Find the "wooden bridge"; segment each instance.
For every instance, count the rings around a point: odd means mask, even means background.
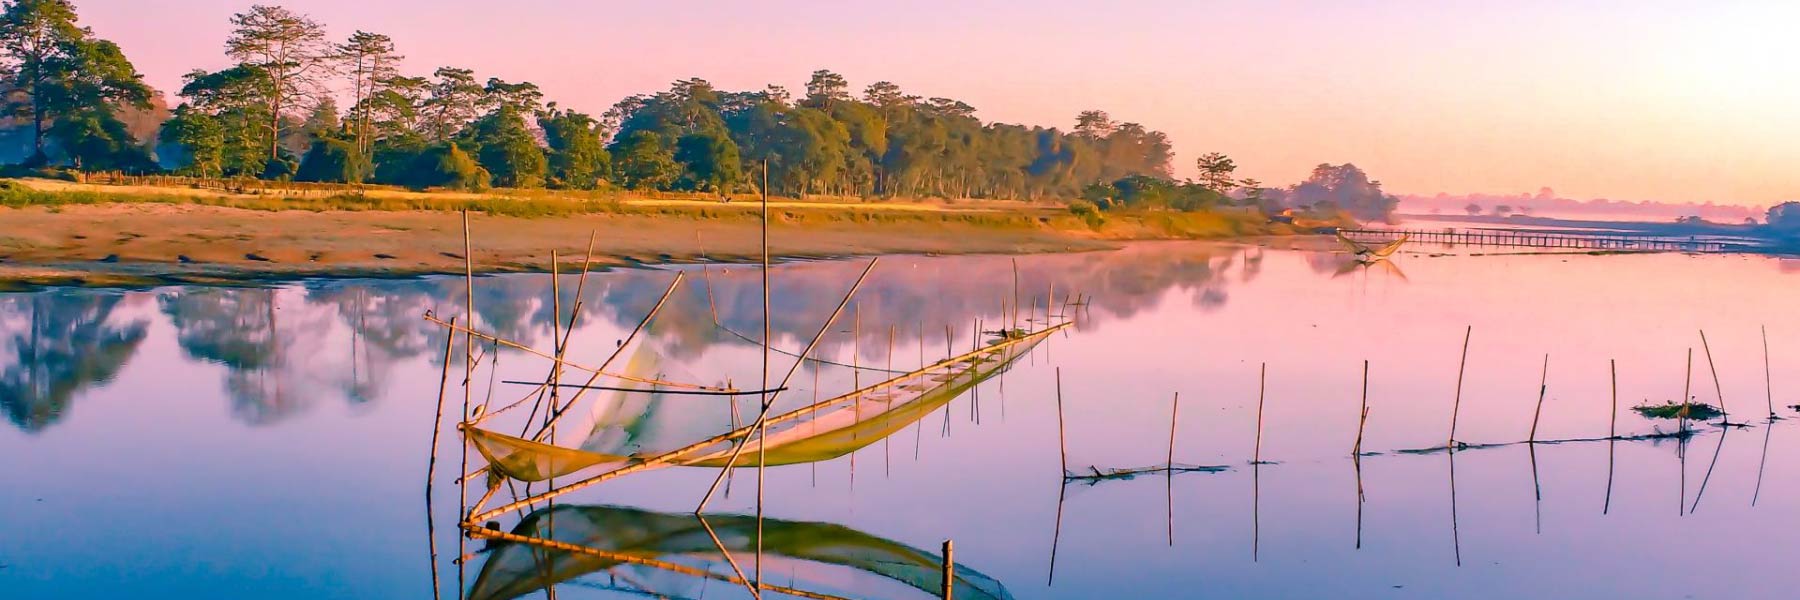
[[[1586,250],[1711,252],[1726,251],[1726,242],[1689,237],[1658,236],[1642,234],[1583,231],[1553,232],[1537,230],[1514,230],[1480,229],[1465,230],[1358,229],[1346,228],[1338,230],[1343,235],[1358,242],[1377,244],[1394,240],[1404,235],[1413,243],[1435,243],[1451,245],[1559,248]]]

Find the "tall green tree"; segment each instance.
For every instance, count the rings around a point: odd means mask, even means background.
[[[353,102],[350,119],[353,136],[357,148],[365,154],[370,152],[375,123],[376,98],[381,96],[386,88],[399,79],[398,64],[404,57],[398,53],[393,40],[388,36],[359,30],[336,47],[337,54],[342,57],[351,76]]]
[[[261,73],[267,84],[263,87],[261,101],[265,108],[269,137],[268,155],[273,160],[280,160],[283,118],[321,95],[324,81],[332,74],[334,49],[326,40],[323,26],[310,18],[278,6],[254,5],[249,9],[230,18],[234,30],[226,42],[226,54],[243,66]]]
[[[602,142],[603,130],[598,121],[584,113],[559,109],[553,103],[539,118],[539,125],[543,132],[548,151],[549,174],[548,183],[551,187],[578,189],[595,189],[611,170],[610,157]]]
[[[1234,177],[1236,166],[1233,160],[1221,153],[1213,152],[1201,156],[1196,161],[1200,176],[1201,185],[1220,194],[1227,194],[1238,185]]]
[[[673,153],[665,145],[660,135],[651,131],[639,130],[616,142],[611,152],[614,158],[616,172],[620,182],[626,188],[636,190],[668,190],[680,175],[682,167],[675,160]]]
[[[196,71],[186,74],[180,94],[186,101],[163,132],[163,140],[185,147],[193,157],[216,152],[217,164],[194,164],[201,173],[222,176],[260,176],[273,160],[266,151],[274,132],[265,126],[270,118],[263,100],[267,97],[269,83],[263,71],[242,66],[238,66],[216,72]]]
[[[723,132],[709,131],[686,134],[677,140],[673,159],[681,165],[683,174],[677,184],[681,189],[722,194],[729,194],[743,178],[738,146]]]
[[[33,125],[33,151],[29,164],[47,164],[46,140],[58,133],[73,162],[108,163],[110,168],[123,159],[123,153],[134,152],[135,144],[115,115],[119,106],[149,107],[151,91],[117,45],[94,37],[90,29],[80,26],[74,6],[69,0],[9,0],[0,14],[0,45],[9,60],[6,71],[8,83],[23,99],[6,107],[12,115],[29,118]],[[52,125],[61,118],[72,122],[52,132]]]
[[[520,110],[509,104],[502,103],[495,110],[471,125],[463,140],[472,148],[479,164],[492,175],[494,185],[511,188],[539,188],[544,186],[548,170],[548,162],[543,150],[539,147]]]

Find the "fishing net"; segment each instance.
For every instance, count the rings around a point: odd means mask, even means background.
[[[755,408],[732,415],[730,406],[698,410],[685,403],[680,411],[667,410],[656,393],[638,393],[637,397],[617,396],[597,410],[594,428],[579,449],[556,446],[471,427],[469,440],[491,464],[495,473],[526,482],[564,476],[602,464],[622,464],[657,460],[667,465],[713,467],[799,464],[837,458],[867,446],[898,431],[944,405],[972,387],[1000,373],[1056,329],[1031,334],[1004,337],[968,353],[836,397],[769,416],[760,448],[754,441],[733,461],[730,455],[757,415]]]
[[[593,574],[608,574],[614,585],[656,597],[696,597],[708,582],[737,582],[727,557],[744,567],[754,558],[757,518],[749,516],[696,517],[688,514],[668,514],[621,507],[565,505],[541,510],[527,516],[512,531],[511,542],[494,547],[470,588],[471,600],[504,600],[535,593],[547,587]],[[835,524],[767,519],[762,520],[764,570],[780,574],[781,587],[831,597],[881,598],[933,596],[942,588],[942,556]],[[956,565],[953,583],[954,597],[985,600],[1008,600],[1013,597],[999,581],[966,566]],[[908,593],[880,595],[880,585],[850,585],[859,575],[902,584],[895,588]]]

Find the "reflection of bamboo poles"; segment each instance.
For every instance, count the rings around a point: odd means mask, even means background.
[[[608,561],[643,566],[685,575],[748,586],[755,585],[767,590],[798,597],[820,600],[848,600],[842,597],[824,594],[771,584],[758,584],[740,577],[719,574],[711,571],[677,563],[642,557],[632,553],[608,551],[581,545],[483,528],[473,528],[469,530],[474,536],[542,547],[554,550],[601,558]]]
[[[440,386],[435,412],[425,489],[429,554],[433,589],[433,600],[441,598],[441,592],[438,573],[433,508],[433,487],[443,412],[448,384],[449,368],[455,340],[455,335],[447,335],[444,349],[440,380]]]
[[[1458,521],[1457,500],[1457,490],[1455,480],[1455,474],[1454,459],[1455,449],[1451,448],[1448,453],[1449,475],[1453,544],[1453,548],[1456,566],[1461,567],[1460,544],[1460,533]]]

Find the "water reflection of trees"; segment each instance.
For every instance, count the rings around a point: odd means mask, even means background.
[[[123,299],[122,295],[85,292],[45,293],[0,297],[0,330],[8,332],[0,335],[0,406],[13,424],[28,432],[40,431],[61,419],[77,394],[90,387],[109,383],[130,359],[146,336],[147,322],[143,319],[114,319],[114,313]]]
[[[184,288],[154,293],[159,310],[170,320],[180,348],[190,358],[225,367],[224,385],[235,417],[250,424],[276,423],[328,398],[359,405],[380,401],[398,364],[419,359],[436,366],[445,332],[420,318],[426,310],[459,315],[465,291],[460,277],[397,280],[318,280],[287,288]],[[1118,251],[1018,257],[1016,297],[1022,311],[1043,317],[1045,300],[1053,291],[1058,305],[1075,293],[1089,300],[1079,327],[1100,328],[1113,319],[1128,319],[1165,301],[1185,301],[1206,311],[1225,305],[1230,284],[1254,280],[1262,266],[1260,251],[1230,246],[1179,243],[1134,245]],[[144,338],[146,324],[141,320],[121,324],[109,317],[123,296],[62,291],[8,298],[0,307],[0,340],[8,343],[0,389],[9,419],[30,430],[53,422],[76,391],[111,378]],[[864,361],[882,361],[891,330],[900,349],[914,349],[922,328],[928,356],[941,354],[947,325],[962,345],[976,320],[995,330],[1015,299],[1013,256],[918,257],[886,257],[820,350],[829,355],[850,348],[852,324],[860,318]],[[761,281],[755,265],[713,265],[705,271],[689,267],[688,282],[672,297],[651,329],[658,351],[670,359],[694,358],[713,345],[747,343],[714,326],[712,313],[733,330],[754,337],[761,330]],[[773,281],[772,327],[779,345],[797,348],[813,335],[864,263],[857,260],[782,264]],[[542,275],[509,275],[477,279],[478,328],[529,344],[546,345],[551,329],[550,279]],[[587,284],[581,324],[629,328],[656,303],[673,276],[667,269],[642,269],[593,274]],[[576,275],[569,274],[561,285],[563,319],[575,305]]]

